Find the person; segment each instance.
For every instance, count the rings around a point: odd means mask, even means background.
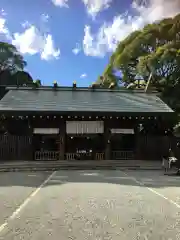
[[[169,152],[166,152],[163,156],[163,160],[162,165],[164,169],[164,174],[167,174],[171,166],[171,159],[173,155],[172,149],[170,147],[168,151]]]
[[[176,167],[177,162],[177,158],[176,158],[174,153],[171,148],[170,150],[169,148],[169,168]]]
[[[168,173],[169,167],[169,158],[166,154],[165,156],[164,154],[163,159],[162,165],[164,169],[164,174]]]

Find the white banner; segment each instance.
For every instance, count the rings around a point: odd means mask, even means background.
[[[59,134],[59,128],[34,128],[33,133],[36,134]]]
[[[134,129],[111,129],[111,133],[114,134],[134,134]]]
[[[102,121],[66,121],[66,133],[69,134],[91,134],[104,133],[104,122]]]

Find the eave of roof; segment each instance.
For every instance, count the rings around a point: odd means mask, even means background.
[[[64,112],[103,112],[120,113],[118,114],[134,112],[150,113],[173,113],[173,110],[166,105],[156,94],[151,92],[147,93],[141,90],[131,91],[133,90],[121,89],[116,90],[106,89],[77,88],[73,89],[70,87],[57,87],[59,88],[47,87],[34,88],[24,87],[8,87],[8,93],[4,96],[0,102],[0,111],[27,111],[31,112],[36,111]]]

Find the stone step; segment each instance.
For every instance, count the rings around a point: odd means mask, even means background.
[[[30,165],[23,165],[15,166],[17,165],[9,166],[0,166],[0,169],[9,168],[105,168],[122,167],[128,167],[145,168],[161,168],[161,164],[160,166],[158,165],[149,165],[151,166],[145,165],[122,165],[118,164],[108,165],[89,165],[91,164],[87,165],[67,165],[63,164],[65,165],[41,165],[37,166],[36,164],[36,166]]]
[[[1,167],[0,170],[1,172],[10,171],[46,171],[63,170],[110,170],[121,169],[119,170],[127,169],[131,169],[150,170],[159,170],[162,168],[160,167],[142,167],[136,166],[138,167],[132,166],[123,167],[119,166],[70,166],[72,167],[66,166],[57,167],[53,166],[49,167],[38,166],[34,167],[23,166],[19,167],[16,166],[12,167]]]
[[[0,166],[14,166],[12,165],[21,166],[37,166],[39,165],[50,166],[54,165],[52,166],[70,165],[68,166],[75,165],[128,165],[126,166],[130,165],[137,166],[137,165],[142,166],[142,165],[149,166],[157,166],[161,165],[161,162],[157,161],[149,161],[125,160],[113,161],[115,160],[105,161],[104,160],[98,161],[88,161],[84,160],[86,161],[41,161],[37,162],[33,161],[25,162],[0,162]]]
[[[38,172],[47,171],[51,171],[68,170],[70,171],[75,170],[154,170],[152,171],[157,170],[161,170],[161,168],[144,168],[128,167],[125,168],[124,166],[123,168],[121,167],[104,168],[100,167],[102,168],[77,168],[79,167],[73,168],[67,168],[63,167],[65,168],[7,168],[1,169],[0,167],[0,172],[27,172],[40,171]]]
[[[107,170],[114,169],[136,169],[153,170],[157,169],[157,170],[161,169],[161,164],[160,162],[156,162],[150,161],[149,162],[137,160],[132,160],[116,161],[112,160],[108,161],[104,161],[100,160],[102,161],[50,161],[28,162],[11,162],[7,163],[7,162],[0,163],[0,170],[1,172],[6,171],[37,171],[68,170],[78,170],[107,169]]]

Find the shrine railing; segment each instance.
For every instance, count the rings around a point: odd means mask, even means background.
[[[115,160],[130,160],[134,159],[134,152],[132,151],[112,151],[112,159]]]
[[[66,153],[66,160],[75,160],[76,156],[76,153]]]
[[[66,153],[66,160],[92,160],[92,157],[90,153],[77,153],[79,154],[75,153]]]
[[[60,158],[60,152],[58,151],[36,151],[35,154],[35,160],[59,160]]]
[[[93,156],[89,153],[78,153],[80,154],[72,153],[66,153],[66,160],[103,160],[105,156],[106,155],[102,152],[98,152],[100,153],[96,153],[95,156]]]
[[[102,152],[100,153],[96,153],[96,160],[104,160],[105,156],[106,155]]]

